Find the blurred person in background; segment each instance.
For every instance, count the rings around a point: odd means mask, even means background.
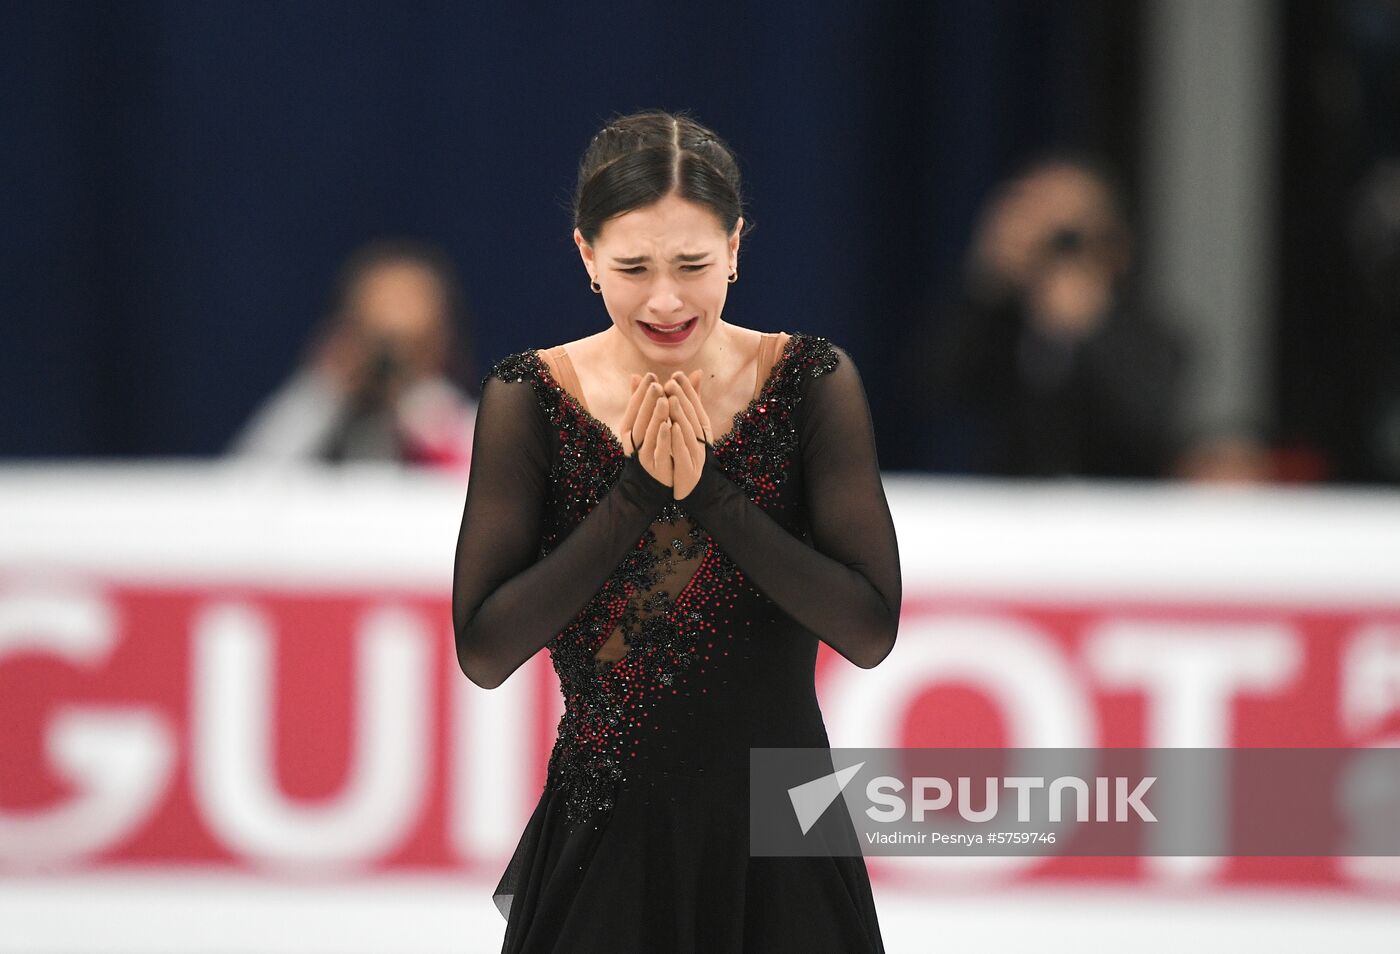
[[[426,242],[409,239],[381,239],[360,247],[343,265],[334,283],[325,317],[314,332],[301,367],[260,407],[231,443],[229,452],[240,457],[282,462],[376,460],[465,471],[468,466],[477,401],[459,386],[469,364],[467,341],[461,330],[465,311],[456,271],[444,251]]]
[[[979,220],[955,301],[921,331],[904,370],[920,412],[913,419],[931,422],[921,439],[936,442],[935,454],[957,471],[987,476],[1157,478],[1171,474],[1186,444],[1179,433],[1178,410],[1189,351],[1184,340],[1143,304],[1132,280],[1133,238],[1115,178],[1092,158],[1058,152],[1035,161],[996,190]],[[1253,466],[1247,454],[1235,456],[1227,470]]]
[[[1400,484],[1400,3],[1395,0],[1348,0],[1329,4],[1289,4],[1283,11],[1290,68],[1284,75],[1286,149],[1281,158],[1285,201],[1280,208],[1282,257],[1278,389],[1284,435],[1304,453],[1313,454],[1325,479],[1341,483]]]
[[[1348,247],[1352,276],[1349,288],[1357,333],[1353,336],[1351,366],[1356,369],[1357,404],[1360,416],[1359,443],[1350,462],[1349,473],[1367,481],[1400,483],[1400,335],[1395,334],[1400,325],[1400,159],[1388,158],[1376,162],[1359,183],[1349,224]]]

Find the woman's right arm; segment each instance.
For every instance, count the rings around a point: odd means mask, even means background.
[[[452,597],[454,633],[459,664],[466,676],[482,688],[495,688],[573,620],[644,533],[658,512],[672,497],[672,489],[649,474],[635,453],[627,458],[618,481],[581,522],[545,558],[538,558],[551,465],[551,430],[529,380],[513,381],[490,375],[484,383],[476,419],[466,500],[456,550]]]

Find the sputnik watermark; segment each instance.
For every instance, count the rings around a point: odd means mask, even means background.
[[[958,815],[968,822],[988,822],[999,814],[999,787],[1016,791],[1016,820],[1022,824],[1032,821],[1032,792],[1045,790],[1048,806],[1044,814],[1052,822],[1062,821],[1062,794],[1068,790],[1075,795],[1075,820],[1082,822],[1090,820],[1090,781],[1074,776],[1061,776],[1048,781],[1043,777],[1011,776],[984,779],[983,808],[972,808],[972,777],[962,775],[956,779],[956,789],[946,778],[916,776],[908,786],[899,778],[883,774],[867,781],[865,788],[866,798],[874,804],[864,810],[874,821],[895,822],[910,817],[917,822],[925,821],[929,813],[948,809],[956,790]],[[1142,800],[1157,777],[1140,778],[1129,791],[1130,778],[1122,776],[1111,778],[1099,775],[1092,779],[1094,821],[1127,822],[1131,816],[1151,823],[1158,820]],[[861,762],[788,789],[793,810],[804,836],[866,763]],[[901,834],[901,841],[928,839],[929,832]],[[899,795],[908,787],[913,790],[912,802]]]
[[[1017,822],[1031,822],[1031,800],[1033,791],[1047,789],[1047,808],[1044,814],[1052,822],[1061,821],[1061,794],[1068,790],[1075,795],[1076,821],[1088,821],[1090,814],[1089,782],[1078,777],[1062,776],[1051,780],[1048,787],[1044,777],[1011,776],[984,779],[983,809],[972,809],[971,777],[961,775],[957,780],[957,810],[960,817],[972,823],[994,820],[999,814],[998,786],[1015,790],[1017,797]],[[1142,801],[1147,789],[1156,781],[1155,777],[1140,778],[1129,792],[1129,778],[1099,776],[1093,779],[1095,821],[1127,822],[1131,812],[1142,821],[1156,822],[1157,818]],[[867,784],[866,795],[884,808],[867,808],[867,815],[878,821],[898,821],[905,817],[909,803],[898,794],[906,787],[900,779],[881,775]],[[947,780],[937,777],[918,777],[913,780],[913,821],[924,821],[928,812],[944,810],[951,804],[953,788]],[[1109,794],[1110,782],[1114,786],[1115,796]],[[937,793],[932,799],[927,796],[930,790]]]
[[[757,855],[868,854],[1292,855],[1400,855],[1400,749],[751,749],[751,852]]]

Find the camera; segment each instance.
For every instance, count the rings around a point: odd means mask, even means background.
[[[1082,251],[1087,244],[1087,236],[1080,229],[1072,227],[1059,227],[1052,232],[1045,245],[1046,253],[1051,256],[1067,256],[1076,254]]]

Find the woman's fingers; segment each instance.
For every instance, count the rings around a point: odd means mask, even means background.
[[[644,399],[642,405],[642,429],[643,437],[639,448],[649,457],[655,449],[655,438],[659,429],[660,419],[658,402],[649,394]]]
[[[653,372],[631,376],[632,391],[623,419],[622,445],[627,456],[639,451],[649,471],[660,480],[670,483],[675,475],[673,454],[683,455],[683,469],[697,471],[703,464],[703,449],[693,448],[696,443],[712,443],[713,435],[709,417],[700,398],[704,370],[698,369],[688,374],[674,372],[663,384]]]
[[[650,423],[653,419],[657,402],[664,396],[664,391],[659,383],[654,378],[648,382],[645,375],[641,385],[642,395],[640,402],[636,424],[634,426],[634,438],[639,442],[639,446],[646,448],[653,445],[647,445],[645,441]],[[654,433],[649,437],[654,440]]]
[[[622,422],[622,442],[625,454],[631,456],[636,446],[634,434],[636,430],[640,411],[647,389],[646,382],[641,375],[633,374],[631,378],[631,395]]]
[[[696,435],[703,438],[705,443],[711,443],[713,432],[711,423],[700,396],[700,389],[703,373],[700,368],[687,375],[681,375],[675,378],[682,392],[687,398],[694,411],[693,423]]]
[[[711,420],[705,408],[701,394],[703,378],[703,369],[698,369],[687,376],[684,383],[689,385],[692,392],[700,424],[698,435],[708,444],[713,442],[714,431]]]
[[[698,484],[705,461],[706,447],[699,436],[693,423],[691,413],[673,416],[672,436],[673,474],[673,497],[678,500],[685,500]]]
[[[701,426],[694,400],[687,394],[678,377],[674,376],[666,383],[666,390],[671,403],[673,420],[677,422],[682,419],[688,420],[692,426],[693,433],[701,433]]]
[[[657,480],[669,486],[672,482],[673,471],[669,436],[669,411],[667,399],[663,395],[653,401],[651,415],[648,421],[640,455],[643,465]],[[662,436],[663,428],[667,431],[664,448]]]
[[[672,437],[674,430],[669,417],[660,422],[657,438],[657,458],[658,470],[662,473],[657,479],[671,486],[674,482],[675,464],[672,455]]]
[[[673,450],[673,456],[679,456],[683,453],[694,469],[698,471],[704,460],[704,448],[700,446],[702,442],[697,427],[692,419],[692,415],[687,414],[679,418],[676,422],[676,429],[672,431],[676,440]]]

